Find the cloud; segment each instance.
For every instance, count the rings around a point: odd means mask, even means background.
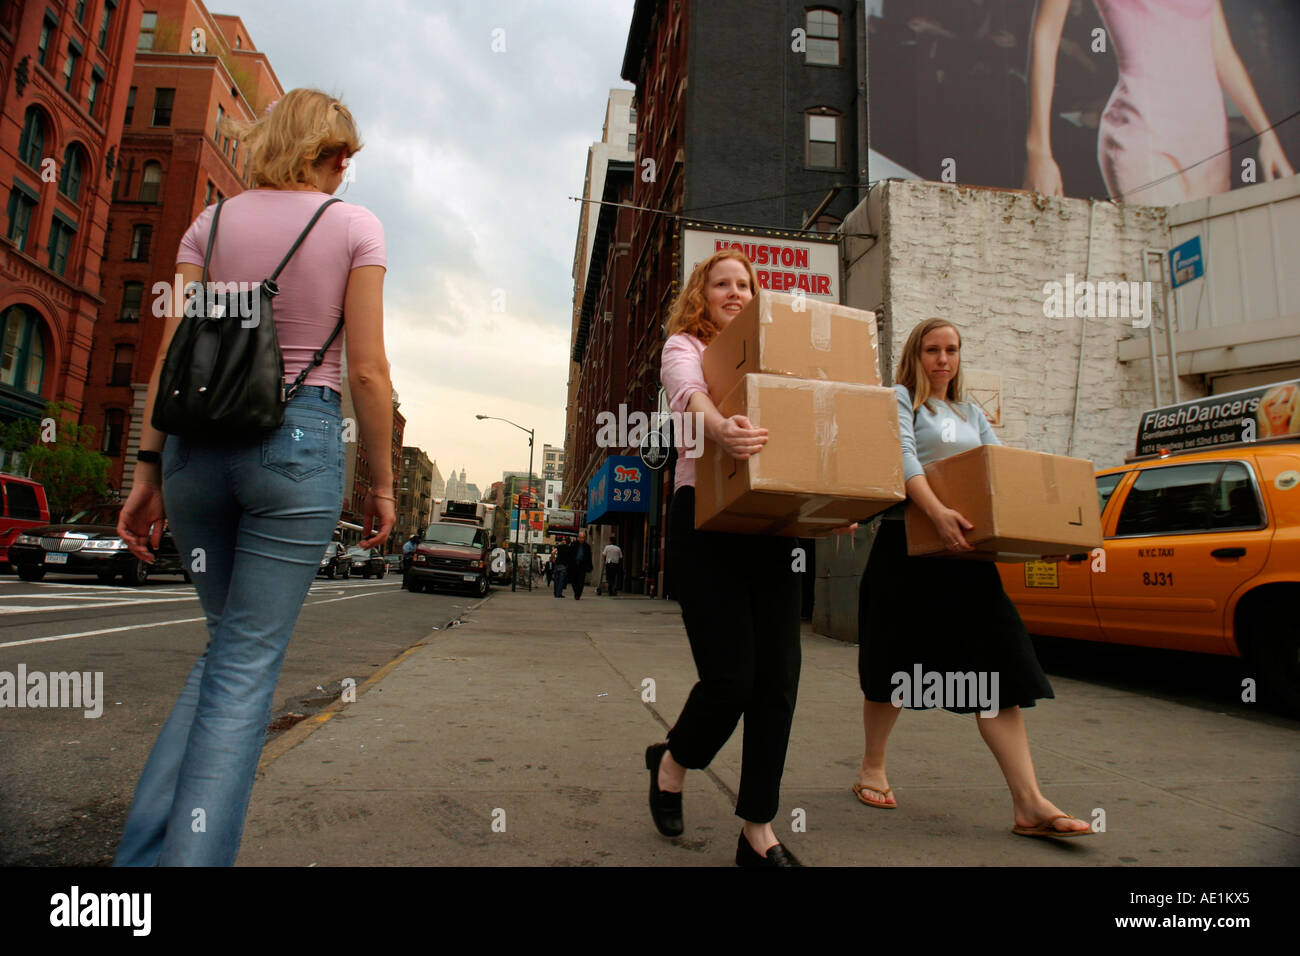
[[[535,466],[540,467],[542,443],[562,444],[573,292],[571,275],[579,208],[568,197],[581,193],[588,145],[600,138],[609,88],[626,86],[619,77],[633,0],[566,0],[562,3],[357,1],[264,4],[235,0],[220,9],[240,16],[286,88],[316,86],[341,95],[358,120],[365,146],[357,159],[357,176],[342,198],[368,207],[384,224],[388,253],[385,341],[407,426],[406,443],[423,447],[447,476],[453,464],[484,490],[506,470],[522,470],[527,461],[527,438],[504,423],[475,421],[476,413],[501,416],[536,429]],[[504,30],[505,52],[492,52],[494,29]]]

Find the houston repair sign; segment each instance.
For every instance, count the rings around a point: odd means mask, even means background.
[[[837,241],[794,238],[787,234],[733,233],[699,229],[683,228],[682,233],[683,282],[697,264],[723,248],[735,248],[745,253],[754,265],[760,286],[765,289],[793,294],[801,290],[809,296],[840,302],[839,259],[839,245]]]

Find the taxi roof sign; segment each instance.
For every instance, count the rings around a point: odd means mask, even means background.
[[[1134,458],[1143,458],[1183,451],[1191,451],[1259,441],[1300,437],[1300,378],[1187,401],[1146,411],[1140,419]]]

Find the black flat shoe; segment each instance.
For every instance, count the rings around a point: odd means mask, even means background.
[[[684,829],[682,817],[682,796],[680,792],[674,793],[660,790],[657,783],[658,770],[664,753],[668,748],[667,742],[648,746],[645,757],[647,769],[650,773],[649,804],[652,817],[656,827],[662,835],[669,837],[681,836]]]
[[[764,856],[760,856],[754,849],[742,831],[740,836],[735,859],[736,866],[747,868],[784,867],[803,867],[789,850],[779,843],[770,848]]]

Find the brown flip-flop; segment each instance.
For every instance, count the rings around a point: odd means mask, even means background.
[[[868,806],[881,809],[897,809],[898,805],[896,799],[891,803],[885,803],[875,802],[865,797],[862,792],[864,790],[870,790],[881,795],[883,797],[888,797],[892,791],[892,787],[888,787],[883,790],[867,785],[862,784],[855,782],[852,789],[855,794],[861,803]]]
[[[1094,834],[1091,828],[1080,830],[1060,830],[1054,827],[1054,821],[1061,819],[1074,820],[1078,818],[1063,813],[1054,816],[1043,822],[1031,827],[1014,826],[1012,832],[1017,835],[1037,837],[1062,838],[1071,838],[1085,836]]]

